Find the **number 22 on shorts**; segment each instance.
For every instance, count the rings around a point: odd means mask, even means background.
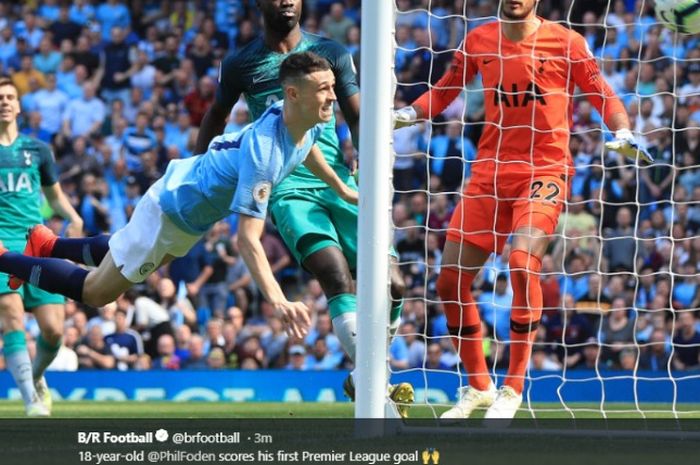
[[[561,193],[561,188],[559,184],[552,180],[534,180],[530,186],[530,200],[541,200],[556,205],[560,201],[559,197]]]

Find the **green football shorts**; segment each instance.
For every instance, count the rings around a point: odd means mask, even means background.
[[[357,265],[358,207],[341,199],[330,187],[320,187],[286,191],[273,196],[270,203],[271,216],[283,239],[298,263],[303,264],[304,260],[314,253],[327,247],[336,247],[340,249],[347,260],[351,270],[355,270]],[[357,185],[351,180],[348,185],[357,191]]]
[[[19,293],[23,301],[25,309],[30,310],[36,307],[49,304],[65,304],[65,299],[63,296],[47,292],[36,287],[26,283],[16,291],[9,288],[8,283],[9,276],[4,273],[0,273],[0,294],[13,293]],[[18,252],[23,252],[26,242],[25,240],[18,241],[15,239],[6,239],[2,239],[3,244],[9,251]]]

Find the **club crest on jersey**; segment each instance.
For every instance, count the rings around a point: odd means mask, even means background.
[[[25,150],[23,153],[25,160],[25,165],[30,166],[31,166],[32,162],[32,156],[31,152]]]
[[[270,182],[265,181],[257,183],[253,189],[253,196],[256,202],[263,203],[267,201],[270,197],[271,191],[272,186]]]
[[[545,65],[547,62],[547,58],[543,57],[539,57],[538,59],[539,63],[539,66],[537,70],[538,73],[542,73],[544,70]]]
[[[139,273],[142,275],[146,275],[150,273],[155,268],[155,264],[152,262],[147,262],[142,265],[139,269]]]

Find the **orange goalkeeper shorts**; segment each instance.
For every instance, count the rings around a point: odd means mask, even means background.
[[[491,178],[487,179],[472,178],[453,213],[447,234],[447,239],[454,242],[468,242],[488,252],[500,253],[511,233],[523,227],[532,227],[542,230],[549,236],[554,233],[559,217],[569,193],[569,183],[565,174],[560,175],[542,175],[528,176],[521,180]]]

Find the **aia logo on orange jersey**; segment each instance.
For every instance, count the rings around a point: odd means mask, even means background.
[[[515,107],[527,107],[531,102],[535,101],[542,105],[547,105],[547,103],[543,93],[535,82],[531,82],[529,86],[522,90],[519,88],[517,83],[513,83],[510,90],[506,91],[503,84],[499,84],[498,88],[494,90],[494,98],[493,102],[494,106]]]

